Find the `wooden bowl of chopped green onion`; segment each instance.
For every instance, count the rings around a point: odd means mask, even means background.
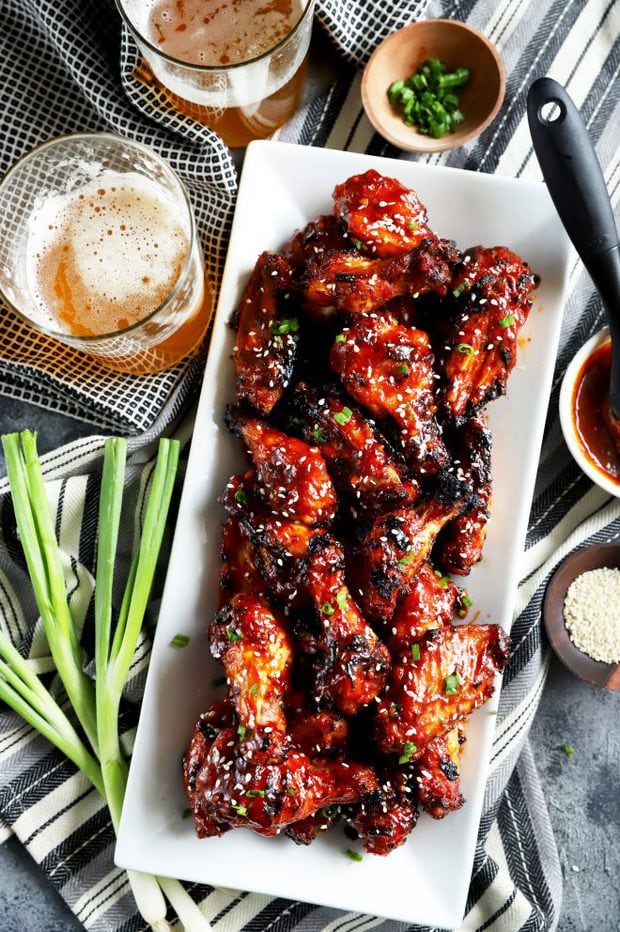
[[[392,144],[406,151],[419,152],[436,152],[458,147],[483,132],[493,119],[502,103],[505,91],[505,74],[501,59],[496,49],[481,32],[457,20],[435,19],[416,22],[392,34],[375,49],[364,71],[361,88],[362,100],[368,118],[377,131]]]

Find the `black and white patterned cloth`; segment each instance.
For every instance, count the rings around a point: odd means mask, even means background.
[[[575,349],[602,326],[602,308],[582,267],[575,261],[571,283],[515,613],[512,659],[506,672],[469,896],[462,930],[545,932],[556,929],[561,905],[561,871],[545,804],[527,736],[545,681],[549,654],[541,638],[540,605],[547,579],[558,561],[575,546],[620,536],[620,504],[593,487],[568,456],[561,438],[556,406],[561,375]],[[317,17],[342,57],[345,78],[301,112],[279,135],[284,140],[398,157],[403,155],[375,134],[361,110],[357,65],[363,64],[378,41],[394,29],[424,15],[460,18],[483,30],[501,51],[507,71],[507,96],[498,117],[479,139],[456,151],[424,157],[424,162],[529,178],[540,177],[525,120],[525,98],[531,80],[548,73],[565,85],[582,112],[601,161],[612,198],[617,201],[620,179],[618,132],[619,6],[607,0],[430,0],[318,0]],[[220,275],[236,188],[236,173],[228,151],[208,130],[174,114],[153,90],[135,78],[136,52],[110,0],[0,0],[0,169],[42,139],[75,129],[114,130],[151,145],[172,164],[189,186],[214,280]],[[0,708],[0,820],[18,836],[87,929],[115,932],[143,929],[123,872],[112,865],[113,833],[102,799],[61,756],[6,709]],[[100,426],[151,437],[183,409],[200,376],[200,361],[161,376],[130,378],[75,369],[79,362],[70,350],[55,371],[44,370],[44,349],[7,310],[1,310],[0,392],[80,416]],[[92,574],[102,438],[92,436],[45,457],[46,482],[66,563],[72,610],[79,624],[91,625]],[[404,924],[269,897],[193,885],[188,887],[217,932],[354,932],[380,927],[387,932],[405,930]],[[0,623],[39,671],[49,671],[49,661],[19,548],[6,483],[0,481]],[[138,646],[124,707],[126,743],[130,748],[150,647],[148,632]],[[151,469],[152,448],[136,440],[128,486],[133,512],[138,515]],[[192,435],[190,418],[177,429],[185,442]],[[137,384],[143,404],[136,406]]]

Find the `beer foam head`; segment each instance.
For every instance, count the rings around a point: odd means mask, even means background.
[[[28,279],[31,292],[42,313],[50,315],[56,323],[79,325],[84,332],[103,333],[120,329],[145,317],[167,297],[178,279],[189,251],[189,235],[176,205],[155,182],[138,174],[106,171],[95,180],[67,194],[47,198],[29,220]]]

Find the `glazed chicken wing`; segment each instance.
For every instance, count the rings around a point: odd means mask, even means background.
[[[355,246],[347,232],[346,224],[333,215],[323,215],[308,223],[304,229],[297,232],[286,245],[283,251],[285,256],[294,268],[303,270],[309,262],[320,262],[328,252],[352,250]]]
[[[298,321],[285,309],[292,285],[292,269],[282,256],[266,252],[261,255],[244,290],[233,320],[237,333],[236,343],[232,356],[237,375],[236,390],[238,399],[247,402],[262,415],[269,414],[281,396],[291,377],[296,352]]]
[[[419,660],[404,652],[393,665],[389,686],[378,705],[375,723],[375,739],[380,749],[387,753],[401,753],[406,743],[413,748],[410,757],[419,756],[428,742],[447,732],[487,700],[492,695],[494,675],[503,669],[508,655],[509,637],[496,625],[463,625],[455,627],[447,627],[429,634],[420,643]]]
[[[344,574],[344,555],[340,546],[334,543],[311,558],[308,575],[308,588],[316,610],[321,630],[317,640],[318,656],[315,663],[316,673],[315,693],[319,701],[333,705],[344,714],[352,716],[371,702],[381,691],[385,683],[390,664],[389,652],[361,615],[346,585]]]
[[[361,319],[344,332],[344,340],[334,342],[330,356],[330,363],[352,397],[377,417],[390,418],[398,428],[400,441],[410,468],[420,475],[433,475],[447,463],[448,456],[435,416],[437,408],[434,396],[433,354],[427,334],[419,330],[402,327],[393,320],[373,317]]]
[[[371,854],[386,855],[403,844],[415,826],[418,818],[418,812],[407,769],[396,766],[386,767],[380,777],[379,786],[358,804],[350,808],[347,821],[358,833],[366,851]]]
[[[445,735],[435,738],[425,746],[423,753],[417,761],[415,767],[418,804],[435,819],[442,819],[448,812],[458,810],[465,803],[460,790],[460,761],[462,744],[465,740],[458,726],[448,731]]]
[[[391,454],[373,424],[356,407],[350,407],[333,391],[319,392],[306,383],[299,383],[292,398],[297,422],[305,440],[318,446],[337,489],[354,496],[358,505],[368,511],[397,502],[411,503],[418,497],[419,487],[415,480],[405,480],[402,469]]]
[[[326,254],[320,261],[309,263],[302,282],[305,310],[312,315],[321,318],[329,315],[326,309],[334,309],[353,315],[370,314],[395,297],[410,295],[416,298],[430,292],[442,297],[448,293],[454,270],[459,260],[459,254],[451,242],[439,239],[425,239],[417,248],[408,253],[385,259],[371,259],[357,252],[334,251]]]
[[[243,533],[239,522],[236,516],[230,516],[225,523],[222,532],[220,558],[220,590],[221,602],[227,602],[235,593],[247,591],[259,595],[264,594],[266,588],[258,569],[255,550],[249,538]]]
[[[438,493],[431,499],[412,508],[401,508],[380,516],[375,521],[363,541],[356,578],[361,590],[360,602],[362,609],[369,619],[389,625],[394,613],[397,601],[410,591],[421,567],[428,557],[438,534],[447,523],[463,511],[467,498]]]
[[[258,481],[258,493],[272,511],[284,518],[310,525],[328,522],[334,517],[336,505],[336,495],[323,458],[316,446],[311,447],[296,438],[290,437],[260,420],[243,414],[239,409],[231,406],[227,409],[226,422],[230,429],[243,440],[255,465]]]
[[[390,634],[388,645],[392,654],[411,649],[412,645],[423,638],[428,631],[444,627],[450,623],[453,617],[458,591],[456,586],[445,576],[433,568],[430,562],[424,562],[410,585],[409,592],[397,605],[396,610],[389,626]]]
[[[410,251],[419,245],[423,239],[434,236],[427,225],[427,212],[416,193],[402,185],[398,180],[386,177],[371,169],[363,174],[351,177],[334,189],[334,212],[346,225],[350,237],[358,241],[365,250],[380,257],[394,256]]]
[[[472,418],[466,424],[457,440],[455,464],[459,478],[466,482],[472,493],[473,508],[450,522],[440,536],[436,550],[436,556],[439,563],[446,572],[466,576],[475,564],[481,559],[490,515],[489,510],[491,491],[491,435],[478,418]]]
[[[516,362],[518,334],[532,307],[532,293],[539,283],[538,277],[531,272],[529,265],[514,253],[504,247],[473,247],[467,254],[453,281],[453,303],[442,331],[442,345],[440,364],[443,377],[443,403],[446,413],[458,426],[492,399],[505,393],[507,380]]]

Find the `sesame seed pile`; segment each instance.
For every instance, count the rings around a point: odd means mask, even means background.
[[[571,640],[577,648],[595,660],[607,663],[620,663],[620,569],[604,567],[585,572],[575,579],[568,589],[564,605],[564,620]]]

